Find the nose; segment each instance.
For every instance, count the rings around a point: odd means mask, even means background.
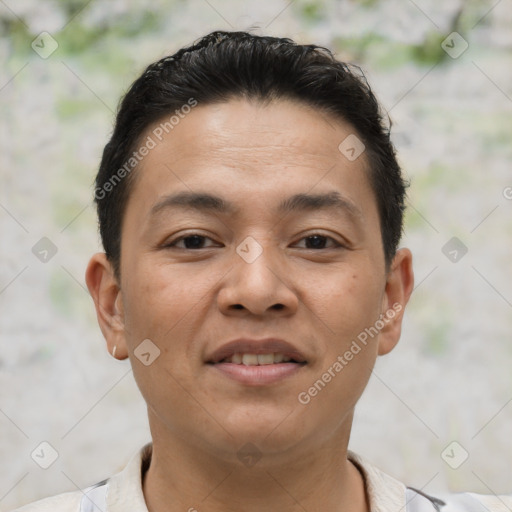
[[[291,288],[289,268],[287,271],[285,264],[276,253],[277,249],[259,246],[258,252],[262,252],[254,259],[241,251],[233,253],[233,265],[231,271],[226,276],[226,281],[218,293],[218,306],[223,313],[228,315],[248,313],[259,316],[272,315],[287,316],[296,312],[299,301],[297,295]],[[251,251],[256,250],[252,246]]]

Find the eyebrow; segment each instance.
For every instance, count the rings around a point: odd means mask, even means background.
[[[150,212],[150,216],[154,216],[163,210],[175,208],[192,209],[199,211],[235,215],[240,211],[240,208],[220,197],[207,193],[185,191],[174,194],[167,195],[160,199],[152,208]],[[296,211],[310,211],[331,209],[350,214],[348,215],[352,217],[362,217],[362,212],[353,202],[336,191],[332,191],[327,193],[311,194],[301,193],[291,196],[280,203],[277,209],[279,213],[288,213]]]

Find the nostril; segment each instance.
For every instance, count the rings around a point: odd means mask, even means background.
[[[277,310],[281,310],[285,307],[283,304],[279,303],[278,304],[274,304],[271,308]],[[245,309],[245,307],[241,304],[234,304],[230,307],[233,309],[237,309],[237,310],[241,309]]]

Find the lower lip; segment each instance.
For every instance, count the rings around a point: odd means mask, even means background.
[[[297,363],[279,363],[267,365],[261,365],[247,366],[243,364],[227,363],[219,363],[211,365],[226,376],[243,384],[253,386],[260,386],[269,384],[280,381],[298,372],[305,365]]]

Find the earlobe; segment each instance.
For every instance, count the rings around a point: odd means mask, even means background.
[[[105,253],[96,253],[91,258],[87,267],[85,278],[87,286],[95,304],[96,312],[99,325],[107,344],[109,352],[117,359],[126,359],[128,354],[125,337],[124,318],[124,310],[122,302],[121,290],[114,274],[112,266]]]
[[[409,249],[404,248],[397,251],[392,263],[387,277],[384,297],[382,314],[384,325],[380,333],[378,351],[378,355],[384,355],[390,352],[396,345],[400,338],[402,322],[406,306],[412,292],[414,283],[414,276],[412,266],[412,255]]]

